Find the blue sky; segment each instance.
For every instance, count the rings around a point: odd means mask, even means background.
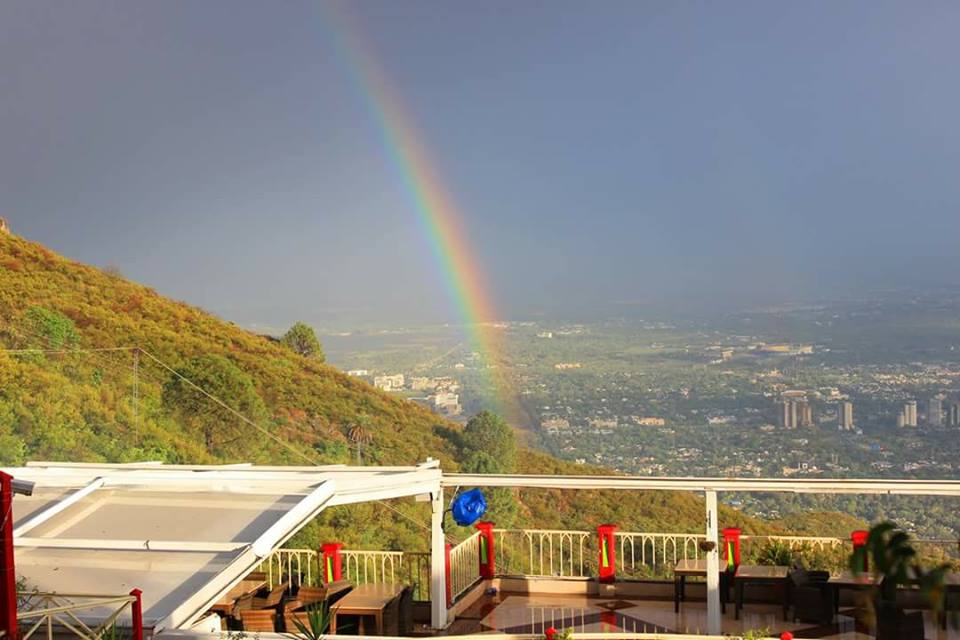
[[[446,183],[462,206],[469,234],[505,317],[560,317],[592,308],[600,313],[635,312],[670,302],[722,305],[857,293],[878,287],[960,284],[960,71],[960,5],[954,2],[487,2],[359,0],[338,5],[369,41],[423,133]],[[322,2],[59,2],[8,0],[0,4],[0,211],[16,232],[84,262],[115,266],[134,279],[245,324],[280,326],[301,318],[323,326],[453,319],[452,311],[401,183],[329,42],[331,9]]]

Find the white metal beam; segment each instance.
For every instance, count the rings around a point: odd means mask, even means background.
[[[719,549],[717,492],[708,490],[705,494],[706,510],[706,540],[713,543],[713,548],[707,552],[706,559],[707,615],[707,621],[708,633],[712,635],[720,635],[722,622],[720,600]]]
[[[563,476],[476,474],[444,474],[442,481],[444,487],[512,487],[558,489],[615,490],[662,490],[702,492],[707,491],[777,492],[782,493],[921,495],[960,496],[960,480],[898,480],[876,479],[767,479],[642,477],[634,476]]]
[[[221,571],[214,576],[195,593],[181,603],[168,615],[157,623],[154,628],[154,634],[166,629],[175,629],[179,627],[187,627],[209,609],[210,606],[237,584],[248,574],[261,563],[262,559],[255,554],[251,547],[247,547]]]
[[[31,537],[21,537],[13,539],[15,547],[108,550],[164,551],[205,552],[217,553],[235,551],[247,545],[247,543],[224,542],[184,541],[158,540],[137,540],[129,539],[121,540],[99,539]]]
[[[96,478],[85,486],[62,499],[56,502],[32,517],[13,530],[13,535],[15,539],[70,507],[104,485],[104,478]]]
[[[282,543],[322,511],[336,491],[336,484],[332,481],[326,481],[288,511],[269,527],[251,546],[254,553],[261,558],[266,558]]]

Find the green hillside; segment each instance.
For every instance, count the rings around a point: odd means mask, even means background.
[[[464,450],[457,426],[412,403],[386,394],[315,359],[302,358],[273,338],[260,336],[111,273],[65,259],[40,245],[0,232],[0,411],[0,465],[15,465],[30,459],[109,461],[160,460],[169,462],[350,463],[357,458],[349,436],[361,427],[363,464],[412,464],[433,456],[448,470],[458,470],[470,452]],[[515,495],[516,523],[541,527],[586,528],[610,520],[632,530],[695,531],[703,527],[702,501],[693,495],[526,491]],[[377,546],[424,546],[426,539],[416,523],[428,520],[422,504],[402,504],[403,518],[379,504],[352,510],[349,521],[371,523],[369,528],[344,536],[347,543]],[[610,473],[604,470],[572,465],[535,452],[525,451],[517,459],[517,472],[560,473]],[[222,401],[252,419],[254,427],[176,378],[170,368],[221,389]],[[334,512],[301,535],[303,544],[330,535],[346,515]],[[723,514],[723,525],[739,524],[758,533],[771,527],[728,509]]]

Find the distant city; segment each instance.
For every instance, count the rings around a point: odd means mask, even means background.
[[[714,318],[681,321],[620,319],[588,323],[509,322],[502,325],[511,382],[523,411],[513,422],[531,443],[576,463],[605,465],[629,473],[663,475],[875,477],[954,477],[960,469],[955,453],[960,436],[960,333],[956,329],[960,297],[934,293],[914,296],[907,304],[896,298],[751,311]],[[332,360],[385,391],[403,395],[445,417],[462,420],[491,405],[482,362],[450,327],[421,327],[326,338]],[[759,502],[739,505],[767,518],[783,515],[786,505]],[[936,526],[921,514],[912,520],[919,530]],[[856,515],[872,516],[864,500]],[[923,328],[932,325],[944,327],[932,332]]]

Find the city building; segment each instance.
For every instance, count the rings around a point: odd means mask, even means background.
[[[853,411],[853,402],[845,401],[840,404],[838,411],[839,428],[842,430],[851,430],[854,428]]]
[[[947,420],[948,426],[955,427],[960,427],[960,403],[952,403],[949,407],[948,415],[946,416]]]
[[[362,377],[369,376],[369,371],[365,369],[357,369],[353,370],[346,371],[348,375],[354,377]]]
[[[405,382],[404,374],[402,374],[379,376],[374,377],[374,386],[385,391],[391,391],[403,389]]]
[[[800,391],[784,391],[782,395],[780,423],[781,427],[785,429],[793,429],[799,427],[810,427],[814,426],[812,408],[806,396],[806,392]]]
[[[784,399],[781,404],[781,427],[785,429],[793,429],[797,427],[797,406],[795,401],[791,399]]]
[[[918,427],[917,416],[917,402],[912,400],[905,403],[897,418],[897,426],[901,428],[904,427]]]
[[[943,397],[938,395],[931,398],[928,403],[927,418],[927,424],[931,426],[938,427],[942,425],[943,421]]]
[[[458,394],[449,392],[441,392],[433,396],[433,403],[434,409],[438,412],[448,416],[455,416],[462,414],[462,408],[459,402],[459,398]]]

